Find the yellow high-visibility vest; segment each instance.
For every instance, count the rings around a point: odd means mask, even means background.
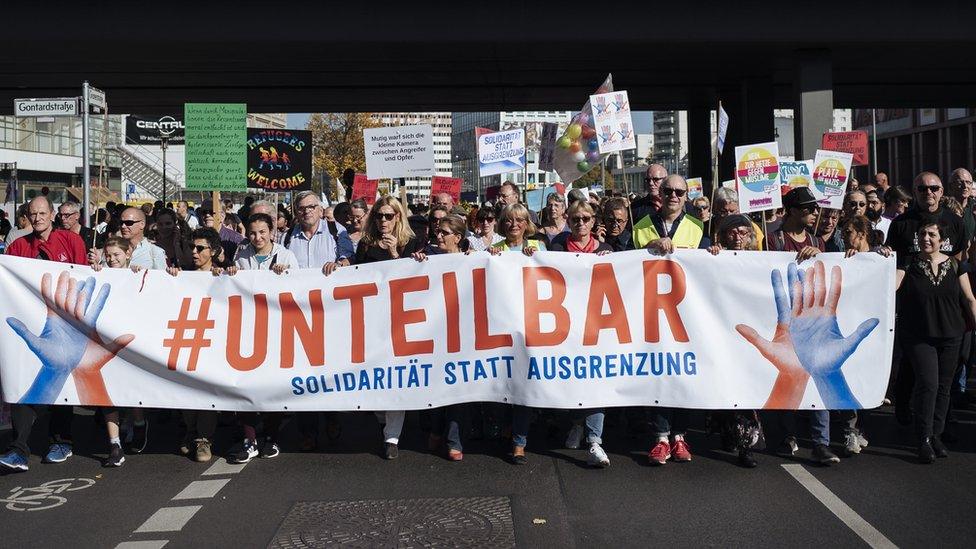
[[[685,214],[680,220],[672,240],[675,248],[689,248],[694,249],[698,248],[704,235],[703,223],[695,217]],[[648,243],[661,238],[656,229],[650,215],[646,216],[634,225],[633,236],[635,247],[639,249],[646,247]]]

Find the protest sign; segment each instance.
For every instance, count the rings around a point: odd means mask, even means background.
[[[247,179],[248,188],[260,189],[270,192],[283,192],[311,190],[312,152],[312,135],[310,131],[300,130],[287,130],[256,128],[248,128],[247,142],[247,158],[248,162]]]
[[[246,104],[231,104],[187,103],[184,107],[185,127],[185,176],[186,190],[245,190],[247,170],[246,143],[247,133],[246,123],[247,109]]]
[[[479,135],[477,140],[479,163],[479,173],[481,177],[518,171],[522,171],[525,167],[526,154],[524,129],[520,129],[488,133]]]
[[[460,203],[461,188],[463,182],[463,178],[457,178],[441,176],[434,176],[431,183],[430,202],[432,203],[435,196],[441,193],[447,193],[451,195],[455,204]]]
[[[726,180],[721,182],[721,187],[736,190],[736,180],[734,179],[732,180]]]
[[[724,147],[729,123],[729,116],[722,106],[720,101],[718,110],[717,137],[717,149],[720,154],[724,151]]]
[[[813,187],[813,182],[812,174],[813,172],[813,160],[795,161],[785,161],[780,159],[780,176],[781,194],[784,195],[789,192],[792,188],[801,187]]]
[[[704,196],[703,185],[702,178],[699,177],[695,178],[690,178],[686,180],[687,188],[688,201]]]
[[[588,99],[581,109],[573,117],[563,133],[557,140],[554,155],[554,168],[557,173],[564,183],[570,184],[589,172],[605,159],[607,155],[600,152],[599,145],[591,103]],[[598,95],[613,92],[612,74],[608,76],[593,95]]]
[[[778,146],[776,142],[763,143],[735,147],[736,177],[740,212],[745,213],[775,209],[782,207],[782,196],[780,192],[779,173]]]
[[[371,128],[364,130],[364,141],[367,176],[374,180],[390,178],[429,177],[435,175],[432,126],[423,125]]]
[[[379,182],[378,180],[369,180],[366,175],[356,173],[354,178],[351,201],[361,199],[371,206],[375,203]]]
[[[832,151],[817,150],[814,158],[812,175],[813,181],[812,192],[818,200],[818,204],[822,207],[834,209],[842,209],[853,155],[849,153]]]
[[[822,139],[822,149],[825,150],[851,153],[853,155],[852,164],[854,166],[868,165],[868,136],[866,131],[851,131],[849,132],[832,132],[824,133]]]
[[[558,130],[558,124],[551,122],[543,122],[542,127],[539,154],[538,167],[539,171],[549,172],[554,169],[553,159],[556,145],[556,138]]]
[[[633,126],[628,96],[626,91],[617,91],[609,93],[591,95],[589,101],[598,140],[598,149],[601,154],[609,153],[636,148],[636,138]]]
[[[325,278],[319,269],[293,269],[283,275],[255,269],[217,277],[208,272],[183,272],[174,277],[161,270],[101,269],[0,255],[0,315],[7,319],[0,358],[3,398],[10,403],[254,411],[427,409],[462,402],[498,402],[548,408],[588,409],[609,406],[649,406],[728,409],[852,409],[880,406],[888,383],[893,344],[895,259],[873,254],[820,254],[805,273],[811,282],[796,292],[829,290],[827,295],[793,300],[794,305],[829,322],[799,322],[783,284],[798,277],[794,253],[681,251],[661,259],[641,250],[606,255],[554,253],[445,254],[420,262],[409,258],[342,269]],[[764,352],[778,330],[789,330],[788,351],[805,374],[780,377],[779,355]],[[55,292],[72,304],[94,294],[81,321],[69,323]]]

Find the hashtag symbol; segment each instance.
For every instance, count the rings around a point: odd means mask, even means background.
[[[192,298],[187,297],[183,299],[179,316],[176,320],[168,321],[168,328],[172,330],[172,337],[163,340],[163,346],[170,349],[167,365],[169,370],[175,370],[182,350],[186,348],[190,349],[189,358],[187,364],[187,371],[195,371],[201,349],[211,346],[211,340],[205,337],[207,329],[213,329],[215,322],[208,317],[211,301],[211,297],[203,298],[200,307],[196,320],[190,318],[190,309]],[[189,329],[193,331],[192,338],[186,339],[186,333]]]

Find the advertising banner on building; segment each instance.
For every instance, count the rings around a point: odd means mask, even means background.
[[[125,135],[126,143],[145,146],[150,145],[158,146],[164,137],[169,145],[185,145],[185,124],[183,114],[175,116],[166,115],[159,116],[127,115],[125,122]]]
[[[247,188],[259,189],[269,192],[297,192],[311,189],[312,157],[312,135],[310,131],[257,128],[247,128]]]
[[[275,274],[268,270],[242,271],[233,276],[204,273],[104,269],[97,273],[85,267],[0,255],[0,313],[5,344],[0,348],[0,373],[4,401],[21,403],[253,411],[429,409],[461,402],[494,402],[551,408],[584,409],[611,406],[651,406],[726,409],[854,409],[879,406],[885,394],[892,357],[894,309],[894,259],[874,254],[823,254],[798,266],[792,253],[686,250],[661,258],[641,250],[607,255],[562,253],[453,254],[345,267],[325,278],[318,268]]]
[[[853,154],[833,151],[817,150],[814,157],[812,174],[814,186],[810,188],[821,207],[836,209],[842,209],[848,180],[850,173]]]
[[[745,213],[776,209],[782,207],[782,196],[780,190],[780,184],[778,143],[773,142],[735,147],[736,178],[740,212]]]
[[[489,133],[478,136],[477,141],[479,164],[479,173],[481,177],[519,171],[524,170],[526,159],[525,134],[524,129],[519,129]]]

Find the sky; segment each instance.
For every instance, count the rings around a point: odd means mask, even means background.
[[[647,134],[652,133],[652,111],[634,111],[632,115],[636,133],[643,134]],[[288,113],[287,118],[289,129],[304,129],[307,123],[309,117],[309,113]]]

